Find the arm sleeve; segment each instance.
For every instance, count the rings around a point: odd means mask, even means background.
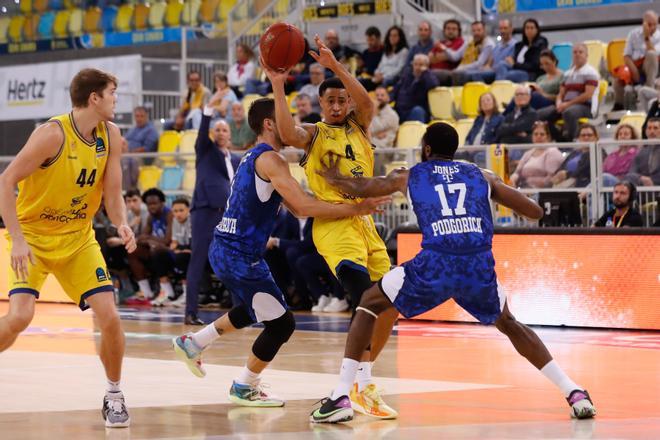
[[[159,137],[158,133],[155,128],[151,127],[153,128],[149,131],[147,136],[144,142],[145,144],[144,146],[146,151],[151,152],[156,152],[157,150],[158,143],[159,139]]]
[[[449,60],[453,62],[458,62],[462,59],[467,46],[467,41],[463,41],[463,44],[458,49],[454,50],[447,48],[445,51]]]
[[[209,137],[209,131],[210,123],[213,112],[213,107],[204,107],[202,118],[198,132],[198,136],[195,144],[195,148],[196,154],[200,154],[204,153],[209,150],[212,146],[212,142]]]

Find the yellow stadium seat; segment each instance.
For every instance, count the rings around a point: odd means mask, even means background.
[[[41,13],[45,12],[50,9],[49,8],[49,0],[34,0],[33,3],[33,7],[36,12]]]
[[[490,87],[490,92],[494,95],[501,111],[509,104],[509,102],[513,99],[517,85],[510,81],[504,80],[499,80],[493,82]]]
[[[426,124],[416,121],[407,121],[400,125],[398,131],[396,145],[399,148],[412,148],[419,147],[423,136],[426,130]]]
[[[181,136],[179,144],[179,152],[182,154],[195,153],[195,145],[198,135],[198,130],[186,130]],[[189,156],[183,156],[183,160],[187,163],[192,162],[194,165],[195,159],[195,155]]]
[[[589,40],[582,42],[587,46],[588,50],[588,63],[598,71],[600,72],[600,70],[603,58],[603,42],[599,40]]]
[[[119,32],[127,32],[131,30],[131,23],[133,16],[134,9],[133,5],[125,4],[119,7],[115,23],[115,30]]]
[[[199,23],[199,17],[198,19],[200,8],[201,8],[202,0],[191,0],[186,2],[183,9],[182,14],[181,22],[185,25],[192,26],[197,26]]]
[[[298,91],[294,91],[287,95],[287,102],[289,106],[290,113],[295,114],[297,113],[297,109],[294,105],[296,96],[298,95]]]
[[[12,17],[10,22],[8,31],[9,37],[12,42],[22,42],[22,36],[23,26],[26,18],[22,15],[17,15]]]
[[[85,33],[95,33],[99,32],[99,25],[102,13],[101,9],[97,7],[91,7],[86,10],[84,14],[83,25],[83,29]]]
[[[148,21],[150,13],[150,5],[143,3],[139,3],[135,5],[134,12],[134,28],[137,30],[142,30],[147,29],[148,25]]]
[[[619,124],[628,124],[634,127],[637,133],[638,137],[642,135],[641,131],[644,123],[646,119],[646,113],[640,112],[632,112],[634,113],[629,113],[625,115],[620,119]]]
[[[456,122],[455,127],[458,134],[459,140],[459,145],[461,146],[465,144],[465,140],[468,134],[474,123],[474,119],[468,118],[464,118],[466,119],[461,119]]]
[[[453,103],[454,103],[452,90],[447,87],[436,87],[428,92],[428,98],[431,115],[434,119],[447,120],[453,119]]]
[[[11,18],[7,16],[0,16],[0,43],[5,44],[3,43],[7,43],[8,39],[8,31],[10,26]]]
[[[218,8],[217,14],[220,22],[226,22],[228,18],[229,12],[230,12],[237,2],[236,0],[229,0],[227,1],[221,1]]]
[[[617,39],[609,42],[607,49],[607,61],[608,71],[612,74],[614,73],[614,69],[619,66],[624,65],[624,60],[623,51],[626,43],[626,39]]]
[[[454,102],[454,108],[456,109],[460,109],[461,107],[461,103],[463,88],[462,86],[452,86],[451,88],[453,96]]]
[[[182,13],[184,8],[184,4],[182,0],[169,0],[165,12],[165,22],[166,26],[171,27],[177,27],[181,25],[181,21]]]
[[[158,148],[158,153],[176,153],[179,146],[180,140],[181,135],[176,131],[173,130],[163,131],[159,139]],[[160,158],[162,162],[165,166],[170,166],[176,164],[176,158],[172,156],[167,156]]]
[[[36,14],[32,15],[27,15],[23,24],[23,41],[35,41],[37,38],[37,29],[39,22],[40,16]]]
[[[71,10],[71,14],[69,18],[68,26],[68,30],[71,35],[76,36],[81,35],[83,31],[84,10],[77,8]]]
[[[244,95],[242,102],[246,116],[249,112],[249,109],[252,103],[258,99],[262,98],[262,96],[257,94],[246,94],[248,95]]]
[[[461,112],[468,117],[476,117],[478,114],[479,99],[482,94],[488,91],[488,86],[482,82],[468,82],[463,87],[461,102]]]
[[[392,171],[403,168],[408,169],[409,167],[407,161],[393,161],[385,164],[385,175],[389,175]],[[392,203],[396,206],[400,205],[407,202],[407,195],[405,195],[400,192],[397,192],[392,195]]]
[[[62,10],[57,12],[54,23],[53,29],[53,33],[56,38],[65,38],[68,34],[68,25],[69,19],[71,15],[71,10]]]
[[[21,0],[20,3],[20,9],[21,13],[25,15],[30,14],[32,13],[33,7],[32,0]]]
[[[148,19],[148,23],[151,28],[158,29],[162,28],[164,23],[164,18],[167,7],[166,3],[159,1],[157,2],[151,3]]]
[[[196,169],[194,163],[187,163],[184,171],[184,175],[182,185],[182,189],[185,191],[191,192],[195,189],[196,173]]]
[[[142,193],[143,192],[151,188],[157,188],[162,174],[162,169],[157,166],[150,165],[148,166],[140,166],[139,170],[138,181],[138,187]]]
[[[200,9],[200,18],[203,23],[213,23],[216,21],[218,6],[220,2],[219,0],[203,0]]]

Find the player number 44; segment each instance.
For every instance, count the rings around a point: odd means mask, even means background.
[[[455,183],[446,185],[442,184],[435,185],[435,189],[439,196],[441,207],[441,214],[444,216],[458,216],[467,214],[464,206],[465,202],[466,192],[467,191],[465,183]],[[449,205],[445,190],[445,186],[447,187],[447,191],[451,194],[458,192],[458,198],[456,206],[453,210]]]
[[[87,168],[82,168],[80,174],[75,182],[82,188],[86,185],[93,186],[95,182],[96,178],[96,169],[92,169],[87,177]]]

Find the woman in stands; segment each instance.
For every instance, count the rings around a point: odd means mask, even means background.
[[[230,88],[227,75],[223,72],[215,72],[213,76],[214,82],[214,88],[213,93],[219,93],[222,98],[219,104],[215,105],[213,118],[216,119],[221,118],[230,121],[232,117],[231,114],[231,104],[238,101],[238,99],[234,91]],[[213,126],[213,122],[212,120],[211,126]]]
[[[529,150],[523,155],[510,179],[513,186],[523,188],[545,188],[550,187],[552,183],[551,179],[564,160],[562,154],[558,148],[554,147],[547,148],[533,148]],[[551,135],[547,122],[541,121],[537,121],[534,125],[532,133],[533,144],[546,144],[554,142]]]
[[[612,186],[617,182],[623,179],[628,173],[635,157],[637,153],[637,146],[633,144],[625,144],[619,146],[618,150],[608,155],[603,162],[603,182],[604,186]],[[628,124],[620,124],[617,128],[615,134],[615,140],[621,141],[638,139],[639,137],[634,127]]]
[[[230,67],[227,76],[229,85],[239,98],[242,98],[242,90],[245,86],[248,79],[255,77],[255,65],[253,61],[254,57],[254,53],[250,47],[250,46],[244,43],[239,43],[236,48],[236,63]]]
[[[540,56],[542,51],[548,47],[548,42],[546,38],[541,35],[538,22],[534,18],[529,18],[524,22],[523,29],[523,38],[515,45],[513,57],[507,57],[504,62],[496,68],[496,80],[509,80],[517,83],[536,80],[537,77],[543,73],[540,66]]]
[[[360,81],[368,91],[374,90],[378,85],[391,86],[397,82],[405,65],[409,49],[404,31],[399,26],[393,26],[388,29],[385,39],[383,56],[371,79],[365,79]]]
[[[530,105],[536,110],[552,105],[554,105],[563,79],[563,71],[558,68],[558,60],[551,50],[545,48],[540,55],[540,67],[545,73],[537,78],[535,83],[530,83],[529,85],[532,91]],[[516,108],[513,99],[508,105],[505,113],[512,111]]]
[[[479,103],[479,115],[476,119],[466,138],[465,145],[488,145],[496,143],[496,133],[497,129],[504,120],[503,116],[500,114],[495,96],[490,92],[486,92],[480,96]]]

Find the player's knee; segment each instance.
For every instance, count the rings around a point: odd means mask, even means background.
[[[340,267],[337,273],[337,278],[344,289],[349,295],[354,306],[360,303],[363,293],[369,289],[373,284],[368,273],[367,272],[344,265]]]
[[[34,312],[33,308],[29,310],[15,310],[11,312],[8,316],[8,322],[10,330],[15,334],[21,333],[23,331],[27,328],[33,319]]]
[[[384,312],[391,307],[391,303],[380,293],[377,294],[372,291],[368,291],[363,297],[359,305],[359,308],[364,310],[365,309],[377,316]]]
[[[121,331],[121,321],[119,316],[116,310],[112,310],[102,315],[97,315],[96,317],[99,328],[102,333],[109,333]]]
[[[264,325],[267,331],[273,336],[274,340],[280,343],[280,345],[286,343],[288,341],[295,330],[296,322],[293,313],[288,309],[284,314],[275,320],[264,322]]]
[[[507,335],[513,333],[517,330],[518,326],[517,327],[517,322],[514,316],[509,313],[502,313],[499,317],[495,323],[496,328],[501,332]]]

